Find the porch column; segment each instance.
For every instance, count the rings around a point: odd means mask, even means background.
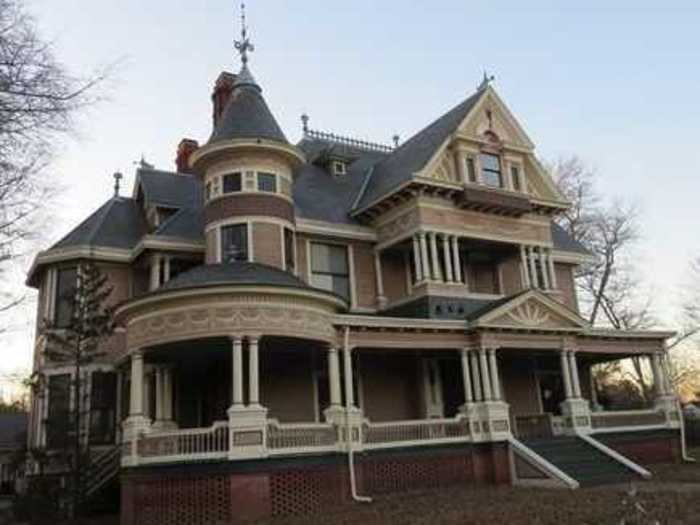
[[[161,258],[160,254],[153,254],[151,258],[150,265],[150,291],[156,290],[160,285],[160,272]]]
[[[461,363],[463,383],[464,390],[465,396],[465,403],[472,403],[473,401],[472,383],[470,374],[469,355],[469,350],[465,348],[461,350]]]
[[[429,263],[426,233],[421,231],[418,235],[419,235],[420,250],[421,256],[421,265],[423,277],[425,280],[429,280],[431,277],[430,263]]]
[[[131,357],[131,371],[130,394],[130,405],[129,416],[144,416],[143,403],[143,390],[144,372],[143,353],[140,351],[135,351]]]
[[[429,233],[430,237],[431,266],[432,272],[432,279],[437,281],[442,280],[441,271],[439,263],[438,253],[437,248],[437,236],[435,232]]]
[[[523,245],[520,246],[521,266],[521,271],[523,282],[524,288],[530,288],[531,286],[527,259],[526,252],[526,247]]]
[[[499,401],[501,400],[502,396],[501,391],[500,382],[497,359],[496,349],[492,348],[488,350],[488,354],[490,367],[492,388],[493,392],[493,399]]]
[[[572,376],[572,384],[573,396],[576,398],[582,398],[579,375],[576,356],[576,352],[572,351],[569,351],[568,354],[569,363],[571,376]]]
[[[553,250],[549,249],[547,255],[547,259],[549,264],[550,278],[550,284],[551,288],[555,290],[558,289],[556,274],[552,251]]]
[[[549,280],[547,259],[545,253],[545,248],[540,246],[538,249],[541,268],[542,268],[542,272],[543,284],[542,282],[543,289],[550,289],[550,285]]]
[[[173,391],[172,368],[168,366],[163,368],[163,382],[164,396],[163,419],[167,421],[173,421]]]
[[[332,346],[328,348],[328,373],[329,383],[330,401],[331,407],[338,408],[341,404],[341,396],[340,373],[338,351],[335,347]]]
[[[243,405],[243,384],[242,341],[240,337],[236,336],[231,336],[232,348],[232,405],[240,407]]]
[[[665,366],[663,353],[660,352],[656,354],[657,364],[659,370],[660,378],[660,385],[662,389],[662,395],[666,396],[673,394],[672,387],[670,380],[667,373],[667,367]]]
[[[249,371],[248,381],[249,385],[248,406],[259,408],[259,337],[253,336],[248,338],[249,348],[248,354],[249,360]]]
[[[660,396],[664,394],[664,386],[662,383],[662,379],[660,367],[659,365],[658,354],[651,354],[648,356],[650,363],[653,377],[654,385],[654,391],[657,396]]]
[[[414,262],[416,283],[417,283],[423,280],[423,272],[419,234],[415,234],[413,237],[413,256]]]
[[[569,367],[566,350],[561,350],[560,354],[560,358],[562,374],[565,390],[565,396],[567,400],[573,397],[570,372]]]
[[[478,356],[477,351],[470,351],[471,366],[471,370],[474,387],[474,399],[476,402],[480,402],[484,400],[483,393],[479,371],[479,367]]]
[[[443,255],[445,262],[445,276],[444,280],[447,282],[454,282],[451,254],[449,236],[446,234],[442,234],[441,237],[443,249]]]
[[[485,348],[479,348],[479,357],[481,377],[483,388],[484,400],[487,401],[493,400],[493,396],[490,382],[488,365],[487,358],[487,353]]]
[[[462,276],[462,272],[460,256],[459,247],[459,236],[451,236],[452,252],[454,269],[453,267],[454,279],[458,284],[463,282]]]
[[[346,347],[343,352],[344,362],[344,380],[345,386],[346,406],[352,408],[356,408],[354,399],[353,380],[352,357],[351,353],[352,349],[348,347]]]
[[[164,418],[164,389],[163,374],[163,370],[160,366],[155,368],[154,372],[155,374],[155,421],[162,421]]]
[[[534,247],[527,247],[526,249],[528,254],[528,258],[530,271],[531,287],[535,288],[539,288],[539,277],[536,270],[535,257]]]
[[[167,255],[164,256],[163,267],[163,283],[167,283],[170,279],[171,265],[171,256]]]
[[[387,300],[384,291],[383,277],[382,273],[381,254],[380,250],[375,250],[374,254],[375,274],[376,285],[377,293],[377,308],[382,309],[386,306]]]

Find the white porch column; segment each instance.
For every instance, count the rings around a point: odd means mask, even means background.
[[[382,309],[386,306],[387,302],[386,297],[384,293],[384,287],[382,271],[381,258],[381,252],[376,249],[374,253],[375,275],[377,294],[377,308]]]
[[[432,279],[438,281],[442,280],[441,271],[439,263],[438,253],[437,248],[437,236],[435,232],[429,233],[430,239],[431,264],[432,274]]]
[[[657,364],[660,376],[660,384],[662,388],[662,395],[667,396],[673,394],[672,386],[667,373],[667,369],[664,362],[664,355],[660,352],[656,354]]]
[[[547,259],[549,264],[550,278],[550,285],[552,289],[556,290],[558,287],[555,268],[554,261],[551,248],[547,250]]]
[[[580,384],[580,380],[578,368],[577,364],[576,353],[573,351],[568,351],[568,357],[569,363],[572,380],[572,385],[573,397],[578,398],[582,397]]]
[[[659,365],[658,354],[652,354],[648,356],[650,363],[652,371],[654,386],[654,391],[656,396],[660,396],[664,394],[664,386],[662,382],[662,373]]]
[[[240,337],[236,336],[231,336],[232,346],[232,405],[240,408],[243,404],[243,376],[242,341]]]
[[[157,422],[164,420],[164,392],[163,371],[162,367],[159,366],[154,369],[155,379],[155,419]]]
[[[353,384],[353,373],[351,348],[347,347],[343,350],[344,366],[344,379],[345,387],[346,405],[352,408],[356,408],[355,404]]]
[[[482,384],[483,388],[484,400],[487,401],[493,400],[493,396],[489,374],[486,349],[481,347],[478,352],[479,352],[479,359]]]
[[[171,267],[171,256],[167,255],[164,256],[163,267],[163,283],[167,283],[170,279]]]
[[[143,355],[142,351],[135,351],[131,357],[131,371],[130,394],[130,407],[129,416],[144,416],[143,397],[144,368]]]
[[[462,272],[460,256],[459,247],[459,240],[458,236],[451,236],[452,251],[453,259],[453,267],[454,279],[458,284],[463,282],[462,276]]]
[[[443,249],[443,255],[445,262],[445,282],[454,282],[451,253],[449,237],[447,234],[442,234],[441,237]]]
[[[248,381],[249,385],[248,405],[256,408],[260,406],[259,399],[259,337],[255,336],[248,338],[249,348],[248,354],[249,360],[249,370]]]
[[[150,291],[155,291],[160,285],[160,274],[161,258],[160,254],[153,254],[150,261]]]
[[[499,402],[502,398],[497,358],[496,349],[489,349],[488,352],[489,361],[491,376],[491,381],[493,393],[493,399]]]
[[[521,271],[523,282],[523,286],[526,288],[530,288],[531,286],[528,263],[526,253],[526,249],[524,245],[520,245],[521,267]]]
[[[548,265],[547,260],[545,253],[545,248],[540,246],[538,249],[539,255],[540,264],[542,269],[542,278],[544,282],[542,284],[543,289],[547,290],[550,289]]]
[[[417,235],[419,235],[420,250],[421,256],[421,265],[423,277],[426,280],[430,280],[431,276],[431,272],[428,254],[427,241],[425,232],[421,232]]]
[[[538,274],[536,270],[535,257],[534,247],[527,247],[526,250],[528,255],[528,259],[530,270],[530,279],[531,287],[535,288],[539,288],[539,278]]]
[[[330,401],[331,407],[336,408],[340,407],[341,403],[341,396],[340,373],[338,350],[332,346],[328,348],[328,354],[327,358],[328,362],[328,375],[329,383]]]
[[[413,237],[413,258],[415,270],[415,274],[416,282],[417,283],[423,280],[423,270],[419,234],[415,234]]]
[[[474,387],[474,399],[476,402],[480,402],[484,399],[482,385],[479,370],[478,354],[477,351],[471,351],[470,359],[471,361],[471,370]]]
[[[472,384],[470,372],[469,357],[469,350],[465,348],[461,350],[461,363],[463,383],[464,390],[465,396],[465,403],[472,403],[473,401]]]
[[[567,357],[567,350],[561,350],[560,354],[560,358],[562,375],[564,383],[566,400],[573,397],[573,393],[572,388],[570,370],[569,365]]]

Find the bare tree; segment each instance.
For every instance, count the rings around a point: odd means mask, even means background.
[[[35,220],[39,209],[46,205],[47,197],[51,192],[49,185],[39,176],[51,161],[55,139],[72,131],[76,113],[96,101],[95,86],[106,76],[106,71],[83,79],[72,76],[56,58],[50,43],[42,39],[37,31],[35,20],[27,14],[21,0],[0,0],[0,280],[7,280],[8,265],[20,255],[35,231]],[[0,313],[17,305],[22,299],[8,293],[9,285],[0,287]]]

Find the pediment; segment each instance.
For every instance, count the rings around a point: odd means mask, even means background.
[[[483,314],[472,321],[471,325],[477,327],[485,327],[520,330],[555,331],[579,331],[584,329],[589,325],[583,318],[563,305],[536,290],[531,290],[512,299]]]

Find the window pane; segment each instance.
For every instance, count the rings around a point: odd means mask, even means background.
[[[116,374],[111,372],[94,372],[92,376],[90,414],[89,422],[90,426],[89,438],[91,443],[96,444],[110,443],[114,441],[116,418],[115,410],[116,404]]]
[[[48,410],[46,426],[47,434],[47,446],[50,448],[58,448],[66,445],[71,427],[70,400],[71,378],[69,374],[62,374],[49,376],[48,387]]]
[[[318,288],[330,291],[334,290],[333,289],[333,276],[326,274],[311,274],[311,282],[312,286]]]
[[[348,267],[347,250],[345,246],[330,246],[330,272],[335,274],[348,275]]]
[[[501,174],[497,172],[485,170],[483,172],[483,178],[484,184],[495,187],[502,187]]]
[[[350,299],[349,281],[348,277],[333,276],[333,280],[332,291],[338,295],[348,300]]]
[[[511,166],[511,172],[512,186],[515,191],[519,191],[521,190],[519,173],[519,169],[517,166],[513,166],[512,168]]]
[[[258,173],[258,190],[266,192],[276,193],[276,186],[277,188],[276,179],[276,175],[269,173]]]
[[[231,173],[223,176],[223,193],[240,192],[241,190],[241,173]]]
[[[237,224],[223,227],[221,233],[221,258],[223,262],[247,261],[248,257],[247,224]]]
[[[346,246],[329,245],[317,243],[312,243],[311,255],[312,259],[311,264],[312,269],[311,284],[316,287],[333,292],[349,300],[350,292],[348,254]]]
[[[58,269],[57,276],[55,307],[55,323],[58,328],[65,328],[69,326],[72,319],[74,307],[77,276],[77,267]]]
[[[295,255],[294,234],[292,230],[285,228],[284,231],[285,258],[285,268],[289,271],[294,271],[295,265]]]
[[[480,158],[481,162],[482,168],[486,170],[499,171],[500,173],[500,161],[498,156],[490,154],[481,154]]]
[[[330,272],[330,250],[328,245],[316,243],[312,243],[311,248],[311,266],[312,272]]]

